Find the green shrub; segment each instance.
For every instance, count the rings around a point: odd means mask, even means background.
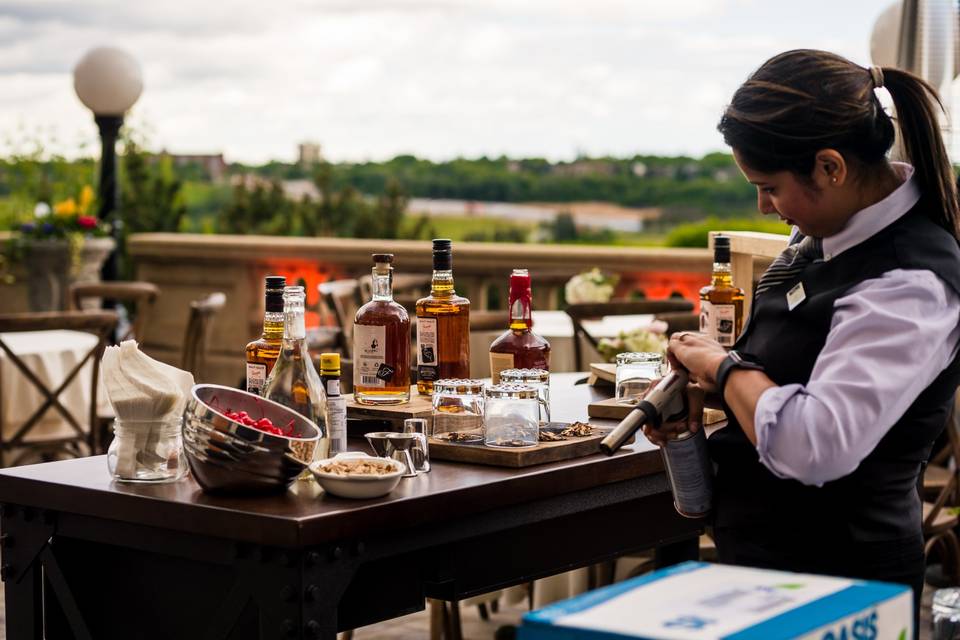
[[[711,217],[699,222],[681,225],[669,232],[664,244],[669,247],[708,247],[709,231],[751,231],[782,234],[789,234],[790,228],[782,222],[767,219],[749,218],[739,218],[723,219]]]

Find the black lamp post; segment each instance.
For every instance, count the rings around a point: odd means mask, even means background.
[[[122,221],[119,215],[119,189],[117,176],[116,143],[125,113],[130,109],[140,96],[143,85],[140,67],[134,58],[122,50],[110,47],[98,47],[87,52],[77,64],[74,70],[74,88],[81,102],[93,112],[95,121],[99,129],[102,145],[100,176],[98,198],[99,202],[98,219],[110,222],[111,234],[117,244],[110,256],[104,264],[102,275],[103,280],[116,280],[119,271],[117,247],[122,240]]]

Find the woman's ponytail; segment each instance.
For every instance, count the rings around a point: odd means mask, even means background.
[[[931,201],[932,206],[929,210],[934,214],[936,222],[947,230],[960,242],[960,206],[957,193],[956,178],[939,128],[939,114],[945,111],[936,90],[924,80],[908,72],[899,69],[884,67],[882,71],[883,85],[891,95],[895,110],[895,117],[900,131],[901,141],[907,160],[914,166],[916,178],[922,191]]]

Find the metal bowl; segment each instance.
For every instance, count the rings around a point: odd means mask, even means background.
[[[214,492],[254,492],[277,491],[285,489],[303,472],[314,458],[322,433],[316,424],[289,408],[253,394],[219,385],[194,385],[185,409],[183,423],[184,449],[193,475],[204,490]],[[292,427],[292,436],[286,437],[267,433],[228,418],[221,411],[245,411],[254,418],[266,417],[279,427]]]

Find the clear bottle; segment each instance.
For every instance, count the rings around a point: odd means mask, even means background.
[[[266,276],[265,281],[265,313],[261,338],[250,342],[246,346],[246,391],[260,395],[268,377],[279,355],[283,336],[284,319],[283,314],[283,293],[286,281],[284,276]]]
[[[340,355],[336,353],[323,353],[320,358],[321,368],[321,379],[326,395],[326,424],[328,429],[330,442],[329,455],[332,456],[347,451],[347,432],[346,399],[341,395],[340,382],[341,370]]]
[[[724,347],[731,348],[742,330],[743,321],[744,293],[742,289],[733,285],[731,272],[730,241],[729,236],[717,235],[714,239],[714,259],[712,283],[700,289],[700,331],[714,339]]]
[[[353,336],[354,346],[354,398],[359,404],[374,405],[390,405],[407,403],[410,397],[410,318],[405,308],[392,299],[393,254],[373,254],[374,265],[372,275],[372,299],[360,308],[355,316]]]
[[[322,433],[315,454],[315,459],[328,457],[329,446],[329,433],[325,423],[325,396],[319,376],[309,356],[305,336],[304,304],[305,300],[304,288],[300,286],[287,286],[284,290],[284,332],[280,354],[263,390],[263,396],[296,411],[316,424]]]
[[[548,341],[532,331],[532,295],[530,274],[526,269],[514,269],[510,279],[509,302],[509,328],[491,344],[489,355],[491,376],[493,384],[499,384],[501,371],[509,369],[537,369],[549,371],[550,346]]]
[[[452,269],[452,244],[450,239],[434,239],[433,244],[433,275],[430,295],[417,301],[416,305],[417,323],[417,334],[418,392],[422,395],[432,395],[434,381],[441,379],[468,378],[470,369],[469,315],[470,300],[455,293]]]

